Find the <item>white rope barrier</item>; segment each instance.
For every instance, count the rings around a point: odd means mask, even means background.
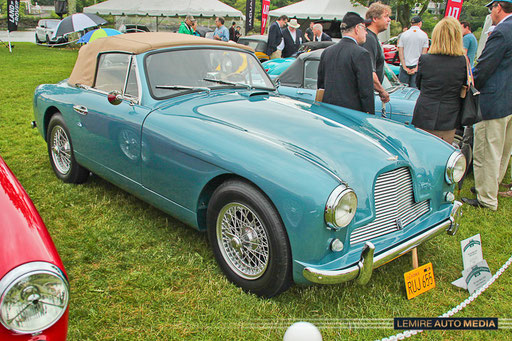
[[[471,303],[494,283],[512,263],[512,255],[508,260],[494,275],[488,282],[477,290],[465,300],[455,307],[442,315],[437,317],[444,318],[450,317],[452,316],[469,305]],[[423,330],[410,330],[385,338],[384,338],[379,341],[390,341],[403,340],[410,337],[423,332]]]

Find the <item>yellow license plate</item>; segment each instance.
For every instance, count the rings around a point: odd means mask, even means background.
[[[431,289],[435,288],[435,284],[433,268],[431,263],[428,263],[404,274],[405,285],[408,299],[411,299]]]

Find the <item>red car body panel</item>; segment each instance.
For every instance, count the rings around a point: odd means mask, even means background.
[[[57,266],[65,273],[65,269],[52,240],[37,210],[26,192],[2,158],[0,156],[0,279],[13,269],[23,264],[36,261],[48,262]],[[0,323],[0,340],[4,341],[13,340],[19,341],[26,340],[40,340],[57,341],[66,339],[68,324],[68,309],[60,320],[37,336],[19,334],[8,330]]]

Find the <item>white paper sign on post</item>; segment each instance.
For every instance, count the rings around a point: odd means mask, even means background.
[[[474,236],[461,241],[461,245],[464,269],[470,268],[479,263],[483,260],[482,246],[481,242],[480,233]]]

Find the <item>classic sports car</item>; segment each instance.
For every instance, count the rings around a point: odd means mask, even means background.
[[[62,341],[66,339],[68,324],[68,310],[69,288],[67,277],[61,260],[44,224],[32,202],[23,188],[0,156],[0,341],[28,340]]]
[[[289,61],[284,60],[280,63],[286,65],[279,68],[273,67],[273,75],[280,74],[274,78],[279,85],[278,88],[279,93],[288,96],[295,98],[309,100],[314,100],[316,95],[318,67],[321,55],[324,49],[320,49],[312,52],[303,53],[296,58]],[[390,102],[386,103],[384,114],[380,98],[376,93],[375,100],[375,108],[376,114],[381,115],[396,121],[408,124],[411,122],[415,104],[419,95],[419,90],[414,88],[407,87],[401,83],[385,63],[385,75],[383,85],[390,95]],[[278,60],[273,60],[263,63],[265,69],[271,62],[278,63]]]
[[[248,36],[243,36],[239,38],[238,43],[244,45],[248,46],[254,49],[256,55],[258,59],[262,62],[269,60],[269,56],[266,53],[267,48],[268,36],[266,35],[252,35]]]
[[[199,230],[206,230],[216,259],[227,278],[245,290],[268,297],[286,290],[291,283],[337,283],[356,279],[367,283],[373,270],[439,233],[456,229],[460,203],[454,202],[453,189],[465,170],[465,157],[451,146],[427,133],[376,116],[321,103],[307,103],[279,95],[253,52],[246,46],[179,34],[156,32],[120,35],[99,39],[81,48],[70,78],[57,84],[39,85],[34,96],[35,124],[47,143],[50,162],[57,177],[68,183],[83,183],[91,171]]]

